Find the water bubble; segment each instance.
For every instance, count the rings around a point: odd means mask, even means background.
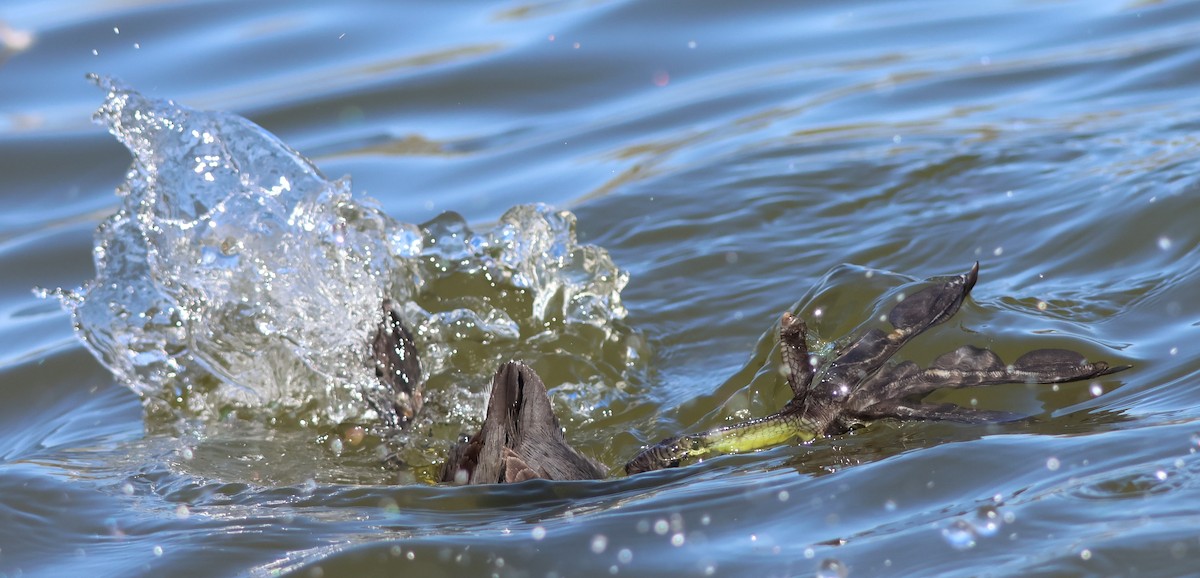
[[[608,543],[607,537],[602,534],[597,534],[592,539],[590,548],[593,553],[600,554],[604,552]]]
[[[849,574],[849,570],[847,566],[838,559],[828,558],[821,561],[815,574],[816,578],[846,578]]]
[[[163,549],[161,545],[155,545],[152,550],[154,556],[157,557],[161,557],[164,553]]]
[[[531,531],[531,535],[534,541],[539,541],[546,537],[546,531],[544,527],[540,526],[535,526]]]
[[[676,533],[672,535],[671,540],[671,545],[678,547],[683,545],[685,541],[685,537],[683,533]]]
[[[623,564],[629,564],[632,560],[633,555],[631,550],[627,548],[622,548],[618,553],[617,557],[619,562]]]
[[[885,501],[884,506],[885,510],[889,512],[894,512],[897,508],[897,504],[893,499],[889,499]]]
[[[1157,244],[1160,249],[1165,251],[1171,248],[1172,242],[1167,236],[1162,236],[1158,238]]]
[[[654,532],[659,535],[665,535],[669,531],[670,527],[668,522],[664,519],[658,519],[654,524]]]
[[[1061,465],[1060,461],[1055,457],[1049,457],[1046,462],[1046,468],[1051,471],[1055,471],[1059,469]]]

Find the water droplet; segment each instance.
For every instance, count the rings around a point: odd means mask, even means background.
[[[590,548],[593,553],[600,554],[605,551],[608,543],[607,537],[602,534],[597,534],[592,539]]]
[[[897,508],[897,503],[893,500],[889,499],[885,501],[884,506],[885,510],[889,512],[894,512]]]
[[[1047,469],[1051,471],[1055,471],[1059,469],[1061,465],[1059,460],[1055,457],[1050,457],[1052,458],[1047,459],[1046,464]]]
[[[677,533],[672,535],[671,540],[671,545],[678,547],[683,545],[685,541],[685,537],[683,533]]]
[[[623,548],[618,553],[618,561],[623,564],[627,564],[631,562],[633,555],[631,550],[627,548]]]
[[[970,524],[963,520],[957,519],[948,526],[942,529],[942,536],[950,546],[958,550],[965,550],[973,548],[976,544],[976,537],[974,530]]]
[[[1167,250],[1171,248],[1172,242],[1169,238],[1165,236],[1160,236],[1157,242],[1158,247],[1162,250]]]
[[[821,561],[816,572],[816,578],[846,578],[849,573],[848,569],[845,564],[838,560],[832,558],[828,558]]]
[[[531,535],[534,541],[539,541],[546,537],[546,531],[544,527],[540,526],[535,526],[531,531]]]
[[[669,523],[664,519],[658,519],[654,524],[654,532],[659,535],[665,535],[669,530]]]
[[[990,537],[996,535],[999,531],[1002,525],[1002,518],[998,510],[992,506],[983,506],[977,510],[975,519],[973,525],[976,535],[980,537]]]

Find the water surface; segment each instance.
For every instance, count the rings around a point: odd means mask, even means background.
[[[1200,282],[1197,185],[1200,2],[836,2],[803,4],[691,2],[404,3],[233,2],[119,3],[17,1],[0,8],[0,292],[0,575],[413,575],[590,576],[622,575],[875,576],[1180,575],[1200,562],[1200,401],[1196,339]],[[447,375],[488,374],[498,356],[536,356],[575,446],[613,467],[663,436],[768,413],[788,399],[787,388],[770,369],[773,326],[783,311],[823,312],[811,325],[822,340],[839,339],[873,313],[878,298],[907,280],[960,272],[980,260],[982,279],[958,317],[907,347],[905,356],[923,362],[966,341],[1010,358],[1039,347],[1065,347],[1135,368],[1097,382],[937,393],[931,399],[1032,414],[1033,422],[996,427],[884,422],[842,437],[711,460],[684,469],[605,481],[466,489],[399,483],[373,451],[333,451],[329,428],[292,413],[208,416],[180,423],[146,414],[139,398],[81,345],[67,313],[31,288],[75,288],[93,277],[94,230],[116,210],[130,155],[90,117],[106,96],[83,78],[88,71],[118,77],[149,96],[245,116],[309,158],[331,179],[350,174],[355,199],[373,197],[390,220],[418,224],[455,210],[474,231],[487,231],[512,206],[538,202],[575,213],[578,242],[602,248],[627,275],[619,335],[645,341],[628,360],[559,328],[547,350],[521,337],[508,352],[465,346]],[[454,392],[449,376],[431,388]],[[452,423],[433,437],[454,438]]]

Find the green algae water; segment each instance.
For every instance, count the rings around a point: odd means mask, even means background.
[[[428,3],[210,2],[111,4],[15,1],[0,10],[0,576],[994,576],[1187,575],[1200,565],[1200,415],[1198,178],[1200,2],[932,2],[780,3],[656,2]],[[1028,414],[1031,422],[990,426],[884,422],[838,437],[707,459],[684,468],[599,481],[460,488],[425,484],[439,454],[481,418],[487,378],[501,360],[526,359],[544,379],[571,444],[616,469],[648,443],[771,414],[791,397],[774,365],[776,324],[784,310],[802,313],[824,353],[880,308],[884,295],[913,280],[963,271],[978,260],[981,280],[955,319],[910,343],[901,354],[921,364],[966,342],[1014,359],[1033,348],[1063,347],[1134,369],[1091,382],[936,392],[929,400]],[[360,312],[335,308],[388,295],[407,302],[430,373],[428,410],[412,432],[343,445],[342,427],[371,419],[357,395],[366,382],[353,355]],[[138,94],[124,128],[138,127],[156,112],[190,110],[219,136],[168,159],[131,145],[139,166],[110,130],[114,96]],[[166,216],[125,204],[146,190],[181,192],[208,167],[227,192],[273,190],[290,204],[263,208],[254,197],[229,197],[230,217],[203,221],[213,237],[189,236],[205,202],[172,203]],[[196,310],[190,283],[202,277],[279,296],[262,312],[226,305]],[[138,226],[170,240],[145,269],[102,266],[130,253],[118,229]],[[257,223],[282,236],[232,245]],[[84,74],[122,79],[119,90],[97,89]],[[274,226],[298,215],[305,238]],[[387,467],[383,458],[397,450],[410,469]],[[62,289],[68,308],[34,288]]]

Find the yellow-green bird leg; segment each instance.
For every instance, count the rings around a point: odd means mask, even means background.
[[[785,443],[793,439],[810,442],[815,436],[815,425],[798,413],[783,412],[733,425],[717,428],[701,433],[665,440],[643,451],[626,465],[627,474],[658,469],[687,458],[697,458],[712,453],[727,453],[748,452]]]

